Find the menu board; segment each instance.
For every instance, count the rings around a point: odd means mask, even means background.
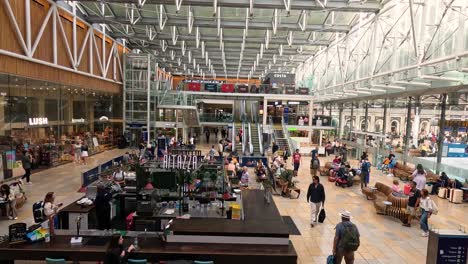
[[[467,263],[467,259],[468,241],[467,237],[440,236],[439,241],[439,247],[437,259],[437,263],[456,263],[463,264]]]
[[[89,185],[95,181],[99,178],[99,167],[96,167],[92,169],[82,173],[82,187],[85,187]]]
[[[27,227],[26,223],[16,223],[9,226],[9,242],[12,243],[18,243],[26,241]]]

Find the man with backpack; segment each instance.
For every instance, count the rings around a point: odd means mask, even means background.
[[[364,156],[363,160],[361,162],[361,172],[360,176],[361,180],[361,189],[365,187],[369,184],[370,176],[370,172],[371,164],[368,160],[368,156]]]
[[[311,175],[312,177],[317,175],[317,172],[320,168],[320,162],[317,156],[313,156],[311,160],[310,169]]]
[[[334,264],[340,264],[344,258],[346,264],[354,264],[354,252],[359,248],[360,242],[360,235],[358,230],[355,224],[350,221],[351,217],[351,213],[349,211],[345,211],[338,214],[341,216],[342,222],[335,227],[335,231],[336,229],[333,245]]]

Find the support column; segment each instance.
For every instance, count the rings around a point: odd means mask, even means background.
[[[364,131],[367,132],[368,132],[368,102],[366,102],[365,105],[365,117],[364,115],[365,124]]]
[[[312,99],[309,103],[309,118],[308,116],[309,122],[309,126],[312,126],[313,114],[313,102]]]
[[[341,139],[343,136],[343,129],[344,125],[343,114],[343,104],[340,104],[339,107],[339,118],[338,123],[339,121],[338,128],[338,132],[337,134],[339,139]]]
[[[350,125],[348,137],[348,140],[351,141],[351,133],[354,129],[353,121],[354,109],[354,103],[351,103],[351,110]]]
[[[418,147],[419,130],[420,124],[420,111],[421,113],[420,97],[417,97],[415,101],[415,116],[412,128],[413,137],[412,144]]]
[[[409,153],[410,145],[411,125],[411,117],[412,101],[412,97],[408,97],[407,112],[406,121],[405,138],[403,152],[404,163],[406,166],[407,158],[407,157]]]
[[[383,109],[383,121],[382,134],[385,135],[386,135],[387,131],[387,124],[388,120],[387,113],[388,106],[387,105],[387,98],[385,98]],[[384,139],[383,137],[381,143],[382,149],[385,146],[386,138],[385,136]]]
[[[267,106],[268,100],[265,98],[264,97],[263,104],[263,126],[265,127],[267,124],[267,114],[268,116],[267,110]]]
[[[445,123],[446,107],[447,95],[445,92],[442,96],[441,109],[441,113],[439,123],[438,147],[437,152],[437,156],[436,173],[439,174],[442,160],[443,145],[444,139]]]

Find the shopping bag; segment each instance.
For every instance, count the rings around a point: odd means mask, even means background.
[[[326,214],[324,209],[322,205],[318,216],[318,221],[319,223],[323,223],[326,217]]]
[[[327,258],[327,264],[334,264],[334,255],[329,255]]]

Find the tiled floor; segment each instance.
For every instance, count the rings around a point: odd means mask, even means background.
[[[361,235],[361,246],[355,255],[357,263],[426,263],[427,239],[420,236],[421,230],[415,220],[411,228],[402,227],[400,222],[392,217],[377,215],[373,206],[372,201],[368,201],[362,194],[358,186],[347,188],[336,187],[333,183],[328,182],[327,177],[320,176],[321,182],[325,186],[326,196],[325,208],[327,215],[325,222],[317,225],[313,228],[310,227],[310,208],[306,201],[306,192],[311,180],[309,169],[310,157],[303,157],[298,177],[298,186],[301,190],[301,198],[297,200],[275,196],[274,199],[282,215],[291,215],[302,235],[291,237],[299,257],[298,263],[326,263],[326,257],[331,254],[335,226],[340,221],[338,213],[342,210],[349,210],[353,216],[352,222],[357,225]],[[458,228],[461,223],[468,229],[468,204],[452,204],[435,196],[430,197],[438,204],[439,214],[431,217],[429,221],[431,228]],[[371,185],[378,181],[386,183],[390,185],[393,179],[384,175],[374,168],[371,174]],[[322,165],[329,158],[320,158]]]
[[[324,223],[312,228],[310,226],[310,209],[306,201],[306,192],[311,180],[309,169],[309,157],[304,157],[298,178],[299,182],[297,186],[302,190],[300,198],[296,200],[275,196],[274,199],[282,215],[290,215],[303,235],[290,237],[295,247],[299,257],[298,263],[326,263],[326,257],[331,253],[335,226],[339,220],[338,212],[342,210],[349,210],[353,215],[352,221],[357,224],[361,234],[361,245],[356,254],[356,263],[425,263],[425,259],[427,247],[427,239],[420,236],[419,224],[414,223],[412,228],[402,227],[399,221],[390,217],[377,215],[371,201],[367,201],[357,186],[345,189],[337,187],[327,181],[327,177],[321,177],[321,182],[324,184],[327,196],[325,206],[327,217]],[[46,192],[51,191],[56,192],[57,200],[67,204],[78,198],[81,194],[77,192],[80,186],[80,175],[85,166],[77,166],[73,164],[69,164],[34,174],[32,178],[33,184],[25,187],[29,199],[27,203],[19,212],[20,220],[27,223],[32,223],[32,216],[31,207],[33,202],[43,199]],[[438,228],[456,228],[463,223],[468,230],[468,204],[452,204],[433,196],[433,198],[439,206],[439,214],[430,218],[430,224]],[[86,168],[91,167],[123,153],[125,150],[113,150],[98,155],[92,158],[90,163]],[[392,179],[373,169],[371,180],[371,184],[380,181],[390,184]],[[0,223],[0,233],[6,233],[8,225],[13,221],[3,220]],[[202,150],[205,155],[211,146],[201,144],[196,148]],[[327,158],[321,158],[321,163],[324,164]]]
[[[56,198],[56,202],[61,202],[66,205],[80,198],[83,194],[78,192],[81,186],[81,173],[87,169],[92,168],[109,160],[125,153],[125,150],[115,149],[98,154],[89,158],[87,165],[75,165],[74,163],[70,163],[57,167],[35,173],[31,177],[32,185],[23,184],[23,188],[25,191],[28,199],[24,206],[18,210],[18,222],[26,222],[28,225],[33,223],[32,212],[32,207],[33,203],[44,199],[46,193],[50,191],[55,192]],[[14,221],[2,219],[0,222],[0,234],[8,234],[8,226]]]

